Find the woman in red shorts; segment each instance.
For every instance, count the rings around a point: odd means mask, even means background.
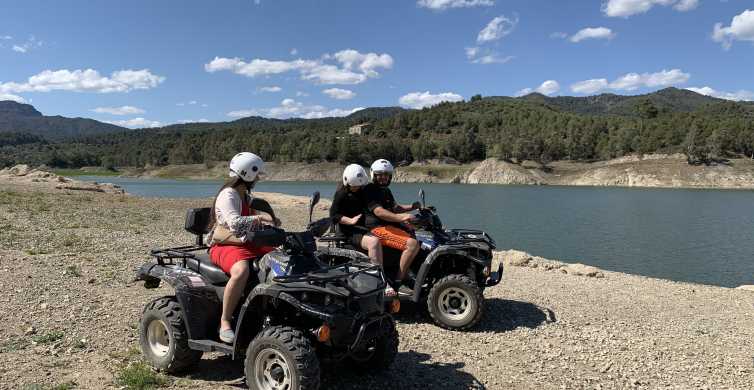
[[[251,240],[252,232],[263,229],[264,224],[279,225],[280,221],[266,214],[256,214],[250,207],[252,197],[250,192],[263,172],[264,166],[262,159],[253,153],[243,152],[233,157],[229,165],[229,174],[230,178],[221,188],[214,200],[214,211],[211,215],[211,226],[221,225],[231,231],[244,244],[212,244],[209,251],[211,261],[231,276],[224,290],[219,336],[223,342],[232,343],[235,337],[231,322],[232,317],[237,304],[245,288],[250,272],[248,261],[254,261],[275,248],[255,246],[247,241],[247,237]]]

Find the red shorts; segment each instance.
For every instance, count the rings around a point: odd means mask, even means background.
[[[215,244],[209,249],[210,258],[213,263],[222,269],[225,273],[230,274],[230,271],[234,264],[240,261],[250,260],[254,260],[259,258],[275,249],[275,247],[265,247],[246,245],[242,246],[238,245],[229,245]]]
[[[380,226],[371,230],[372,234],[379,238],[381,245],[402,251],[406,249],[408,240],[412,238],[410,234],[404,230],[397,227],[388,225],[389,226]]]

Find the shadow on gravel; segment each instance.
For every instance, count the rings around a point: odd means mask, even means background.
[[[469,331],[473,332],[477,331],[488,332],[506,332],[521,327],[533,329],[543,324],[556,322],[555,312],[547,308],[542,308],[531,303],[497,298],[487,298],[485,304],[485,312],[481,322]],[[409,302],[401,302],[401,312],[395,316],[397,323],[426,323],[431,324],[432,320],[426,312],[424,306]]]
[[[411,351],[399,353],[390,370],[378,374],[357,372],[343,365],[329,366],[323,367],[321,389],[373,389],[379,387],[390,389],[428,388],[435,389],[485,389],[484,385],[471,374],[460,370],[466,365],[461,362],[453,363],[431,362],[432,356],[428,354]],[[186,377],[195,380],[205,381],[232,387],[246,389],[244,374],[241,361],[232,361],[228,356],[219,356],[202,359]]]
[[[348,369],[337,367],[324,372],[323,371],[321,389],[372,389],[376,388],[395,389],[417,389],[421,388],[434,389],[485,389],[484,385],[471,374],[460,370],[466,365],[461,362],[453,363],[431,362],[431,355],[412,351],[399,353],[390,370],[375,374],[365,373],[358,373]]]
[[[247,388],[245,382],[243,368],[243,361],[233,361],[229,356],[221,355],[213,357],[208,357],[206,356],[188,372],[185,377],[190,379],[213,382],[243,389]]]
[[[485,312],[482,320],[478,326],[471,331],[479,331],[506,332],[521,327],[533,329],[538,327],[543,324],[556,322],[555,312],[547,308],[542,308],[529,302],[525,302],[495,298],[491,298],[486,300]]]

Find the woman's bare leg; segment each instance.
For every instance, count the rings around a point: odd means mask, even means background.
[[[226,285],[223,295],[223,307],[220,325],[221,330],[232,329],[231,320],[236,306],[245,288],[249,275],[249,268],[248,261],[239,261],[232,266],[230,272],[230,278]]]

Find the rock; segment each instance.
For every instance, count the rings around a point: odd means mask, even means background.
[[[10,168],[4,169],[0,171],[0,175],[7,176],[25,176],[31,172],[32,170],[28,165],[24,164],[20,164]]]
[[[483,160],[468,176],[466,180],[468,184],[541,184],[544,183],[538,172],[526,169],[514,164],[498,160],[494,158]]]
[[[47,303],[43,303],[40,305],[40,309],[42,310],[46,310],[48,306]]]
[[[583,276],[592,277],[604,277],[604,275],[598,268],[578,263],[574,264],[568,264],[560,267],[561,272],[571,275]]]
[[[504,263],[513,266],[524,266],[528,264],[533,257],[528,253],[516,250],[509,250],[501,253],[502,259]]]
[[[737,290],[741,290],[750,291],[754,292],[754,285],[743,285],[736,287]]]
[[[28,336],[31,335],[36,334],[36,330],[35,327],[31,326],[24,331],[24,335]]]

